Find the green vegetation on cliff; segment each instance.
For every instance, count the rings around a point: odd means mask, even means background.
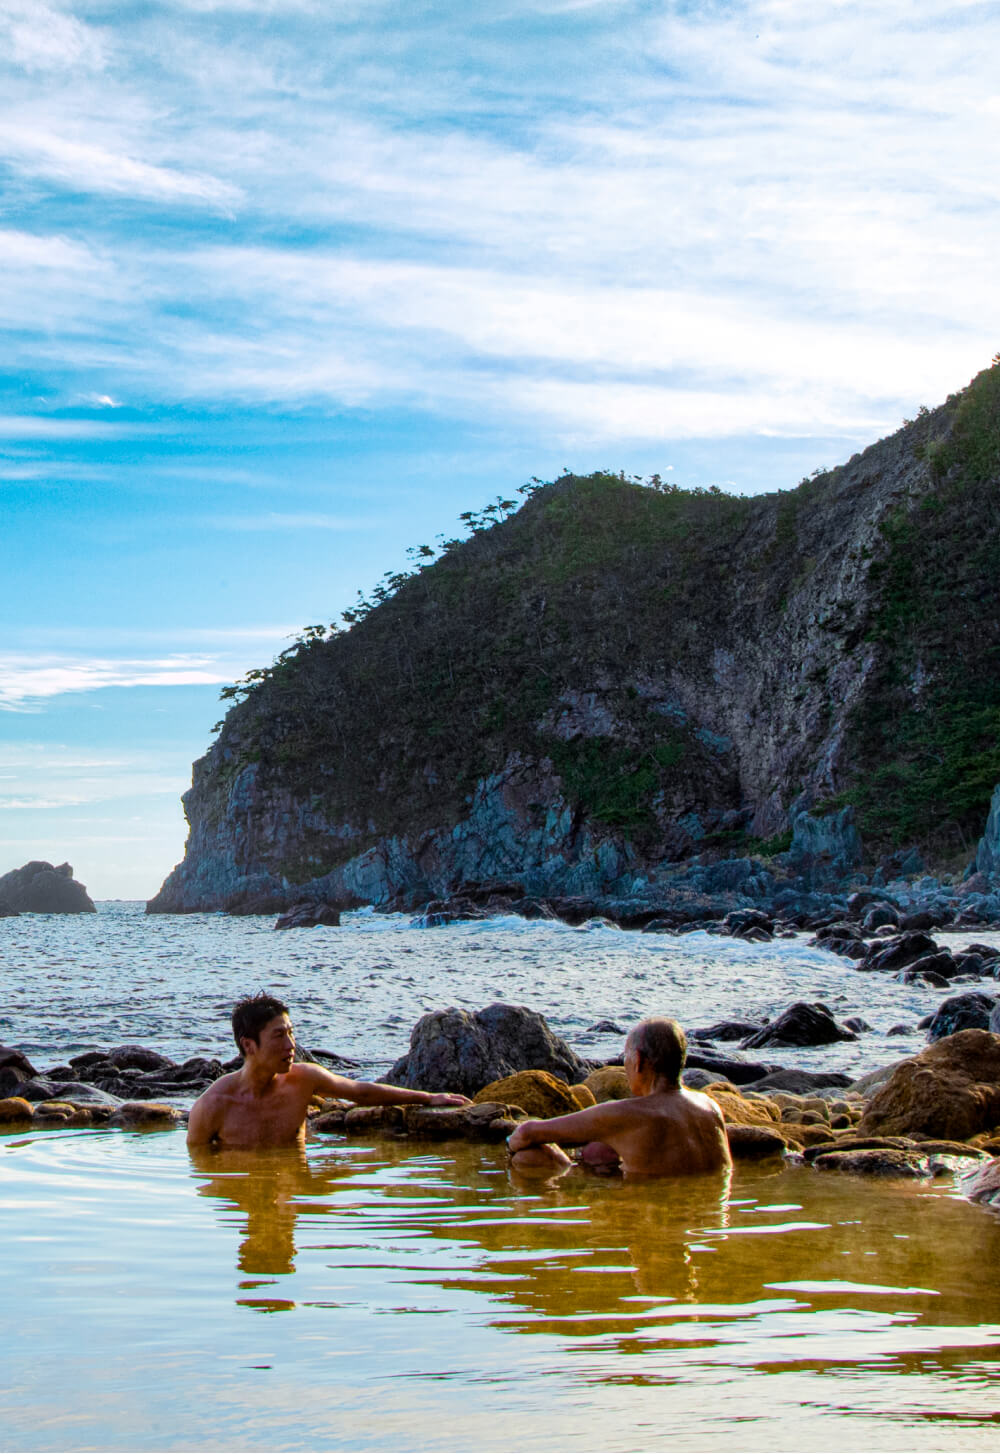
[[[1000,774],[1000,360],[971,382],[957,403],[949,432],[918,447],[932,474],[928,488],[896,508],[881,524],[885,552],[871,568],[877,594],[870,635],[880,648],[877,667],[851,720],[847,754],[856,780],[843,799],[855,803],[863,836],[892,845],[916,840],[940,852],[970,847],[981,832],[990,796]]]
[[[774,853],[788,847],[788,809],[801,796],[855,804],[865,843],[873,852],[915,841],[941,854],[971,844],[982,828],[1000,762],[1000,368],[994,365],[951,401],[839,468],[804,481],[797,489],[753,499],[670,487],[604,472],[526,486],[523,505],[503,499],[462,517],[470,536],[413,548],[411,572],[391,573],[342,617],[348,628],[312,626],[279,660],[223,693],[233,704],[198,781],[199,813],[219,819],[234,812],[227,795],[244,768],[255,764],[257,797],[297,817],[294,838],[267,867],[299,881],[317,877],[383,838],[446,829],[464,818],[477,783],[518,763],[525,769],[528,816],[542,823],[557,798],[595,835],[626,837],[649,863],[701,851]]]

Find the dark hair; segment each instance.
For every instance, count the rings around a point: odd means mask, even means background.
[[[243,1054],[242,1038],[249,1038],[259,1045],[260,1032],[267,1023],[278,1015],[289,1014],[288,1007],[274,996],[262,991],[255,995],[243,998],[234,1007],[232,1013],[232,1029],[238,1051]]]
[[[630,1034],[633,1048],[644,1056],[654,1072],[675,1084],[679,1083],[687,1052],[687,1036],[677,1021],[663,1016],[644,1020],[634,1027]]]

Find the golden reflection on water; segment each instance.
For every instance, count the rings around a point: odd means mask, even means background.
[[[695,1363],[769,1371],[846,1369],[868,1364],[899,1372],[927,1367],[960,1371],[975,1346],[988,1358],[1000,1340],[1000,1219],[932,1186],[908,1183],[873,1184],[797,1168],[754,1169],[664,1182],[571,1176],[541,1184],[516,1178],[495,1152],[463,1147],[426,1157],[391,1143],[374,1148],[325,1147],[271,1152],[199,1152],[193,1157],[200,1195],[217,1203],[219,1215],[237,1228],[238,1305],[262,1311],[290,1310],[297,1255],[348,1258],[405,1286],[438,1290],[444,1308],[464,1293],[484,1304],[489,1325],[507,1334],[553,1337],[600,1357],[589,1375],[608,1382],[669,1382],[689,1376]]]

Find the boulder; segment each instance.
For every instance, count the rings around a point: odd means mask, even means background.
[[[946,983],[961,973],[961,968],[949,950],[939,950],[934,953],[926,955],[897,972],[897,977],[902,983],[924,982],[930,984]]]
[[[589,1067],[558,1037],[551,1032],[543,1016],[525,1007],[496,1003],[474,1013],[454,1008],[430,1012],[419,1020],[411,1032],[410,1053],[395,1063],[385,1079],[388,1084],[432,1091],[452,1091],[474,1096],[482,1087],[522,1070],[543,1070],[572,1084],[585,1080]]]
[[[121,1129],[146,1131],[168,1129],[176,1125],[181,1118],[178,1109],[163,1103],[134,1101],[126,1101],[116,1108],[108,1123],[112,1126]]]
[[[772,1022],[742,1041],[741,1048],[748,1049],[770,1046],[812,1046],[857,1040],[857,1034],[835,1020],[826,1007],[818,1003],[795,1002]]]
[[[908,1135],[916,1133],[939,1139],[963,1141],[1000,1123],[1000,1037],[984,1030],[969,1029],[933,1043],[914,1058],[903,1061],[870,1099],[857,1131],[862,1135]]]
[[[764,1028],[764,1021],[733,1020],[719,1021],[707,1027],[697,1028],[688,1032],[689,1042],[693,1040],[706,1040],[727,1042],[742,1040]]]
[[[960,1184],[963,1194],[972,1200],[992,1205],[1000,1205],[1000,1158],[994,1158],[968,1176],[963,1178]]]
[[[22,1097],[5,1097],[0,1100],[0,1125],[23,1124],[32,1121],[34,1114],[32,1103]]]
[[[591,1091],[597,1103],[630,1098],[631,1094],[626,1074],[623,1068],[613,1065],[605,1065],[591,1072],[582,1083]]]
[[[731,1154],[734,1160],[759,1159],[771,1156],[782,1156],[787,1149],[785,1140],[777,1129],[758,1124],[727,1124],[726,1132]]]
[[[19,1049],[0,1045],[0,1069],[12,1069],[17,1071],[23,1079],[29,1079],[35,1077],[39,1072],[26,1056]]]
[[[775,1090],[787,1091],[797,1095],[805,1095],[820,1088],[845,1088],[852,1085],[851,1077],[843,1072],[827,1071],[814,1072],[793,1067],[788,1067],[775,1070],[753,1082],[749,1088],[759,1092],[767,1092]]]
[[[529,1116],[536,1119],[545,1119],[571,1113],[581,1108],[566,1083],[544,1071],[524,1070],[490,1083],[474,1096],[474,1104],[497,1103],[519,1107]]]
[[[296,928],[323,926],[336,927],[340,925],[340,911],[331,904],[309,900],[305,900],[294,905],[278,917],[274,926],[275,930],[286,930]]]
[[[106,1053],[105,1060],[118,1070],[131,1070],[148,1071],[173,1069],[176,1063],[159,1053],[141,1046],[128,1044],[116,1047]]]
[[[862,926],[865,932],[870,934],[887,927],[899,927],[900,918],[898,910],[892,904],[881,902],[870,907],[865,913],[862,920]]]
[[[749,1100],[736,1093],[733,1088],[709,1087],[705,1092],[721,1109],[726,1125],[762,1126],[774,1131],[780,1124],[778,1108],[767,1100]]]
[[[825,1151],[815,1157],[812,1163],[816,1170],[884,1178],[924,1179],[932,1174],[927,1158],[915,1150],[880,1148],[857,1150],[845,1150],[837,1148]]]
[[[886,941],[877,941],[871,945],[868,955],[859,964],[859,968],[869,971],[894,972],[915,963],[924,957],[938,952],[938,945],[928,934],[919,932],[901,934]]]
[[[52,913],[94,913],[96,909],[84,886],[73,879],[73,871],[68,862],[56,867],[46,861],[33,861],[0,877],[0,901],[10,909],[21,912]]]
[[[989,1030],[992,1014],[1000,1003],[995,996],[973,991],[952,996],[942,1002],[932,1019],[927,1031],[928,1041],[933,1042],[943,1039],[962,1030],[972,1029]]]

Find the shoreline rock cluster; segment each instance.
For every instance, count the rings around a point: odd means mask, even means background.
[[[937,1039],[917,1055],[853,1081],[841,1073],[776,1067],[691,1051],[684,1082],[709,1094],[720,1105],[735,1160],[788,1156],[820,1171],[887,1177],[930,1177],[969,1165],[977,1172],[973,1194],[985,1202],[1000,1199],[1000,1171],[989,1171],[1000,1160],[1000,1034],[974,1027]],[[476,1013],[453,1009],[426,1014],[413,1029],[410,1050],[383,1079],[420,1089],[459,1089],[474,1098],[471,1108],[363,1107],[333,1100],[318,1101],[310,1111],[310,1134],[498,1143],[526,1116],[555,1116],[598,1101],[627,1097],[629,1088],[621,1064],[586,1061],[550,1030],[543,1017],[523,1007],[496,1004]],[[18,1049],[0,1046],[0,1127],[9,1128],[101,1127],[142,1130],[175,1126],[186,1118],[185,1110],[169,1101],[193,1096],[240,1063],[194,1056],[179,1065],[145,1046],[122,1046],[106,1052],[89,1051],[43,1073]],[[852,1035],[822,1007],[800,1001],[775,1020],[771,1028],[780,1044],[782,1034]],[[297,1052],[299,1057],[347,1070],[354,1064],[328,1051]],[[704,1030],[723,1036],[741,1022],[724,1022]],[[748,1073],[739,1083],[719,1068],[724,1064]]]

